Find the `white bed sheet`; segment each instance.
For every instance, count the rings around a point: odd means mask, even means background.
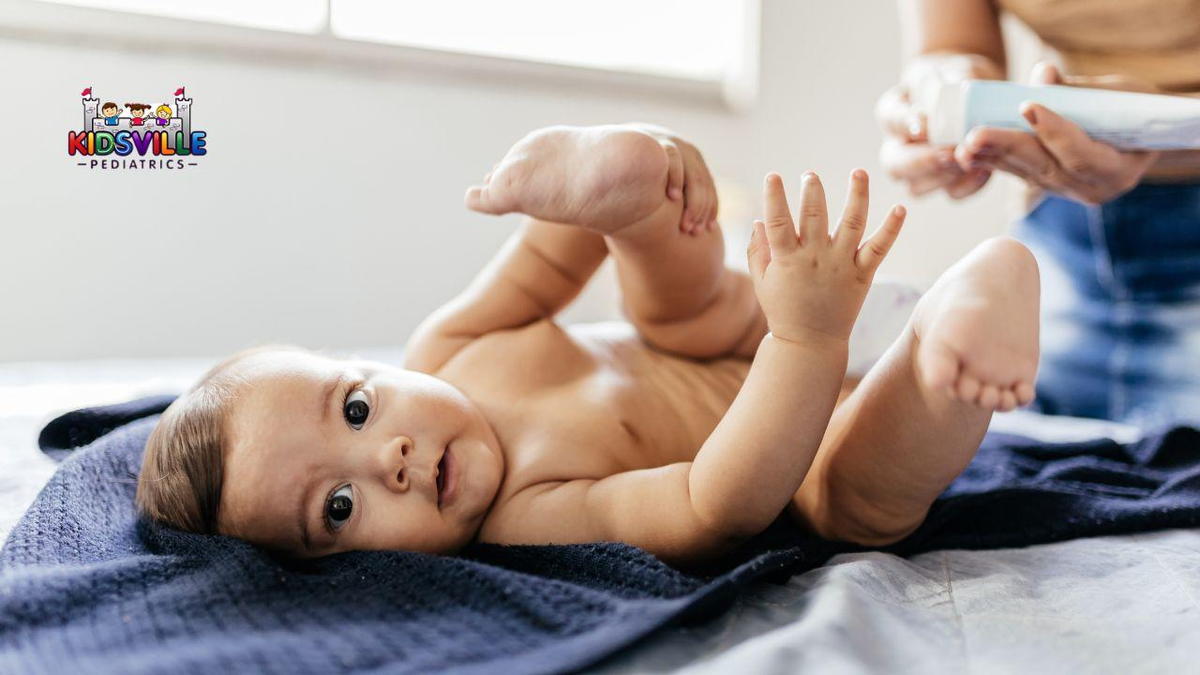
[[[703,626],[667,629],[599,666],[597,672],[782,673],[803,672],[1022,673],[1160,673],[1200,672],[1200,530],[1177,530],[1134,535],[1083,539],[1054,544],[992,551],[938,551],[906,559],[875,553],[838,556],[823,567],[795,577],[787,585],[758,584],[740,598],[729,612]],[[0,365],[0,538],[6,536],[55,468],[36,448],[36,432],[54,415],[71,409],[182,389],[210,365],[210,361],[172,359]],[[992,427],[1053,440],[1072,440],[1103,435],[1130,441],[1139,431],[1126,426],[1021,413],[998,416]],[[362,355],[397,363],[398,351],[379,351]]]

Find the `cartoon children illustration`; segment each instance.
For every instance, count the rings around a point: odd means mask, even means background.
[[[101,107],[101,115],[104,119],[107,126],[114,126],[118,125],[120,108],[116,102],[106,102]]]
[[[165,103],[159,105],[155,111],[156,119],[156,124],[159,126],[166,126],[170,123],[171,113],[170,107]]]
[[[127,103],[125,105],[129,110],[131,115],[130,124],[134,126],[140,126],[144,124],[146,114],[152,107],[147,104],[141,103]]]

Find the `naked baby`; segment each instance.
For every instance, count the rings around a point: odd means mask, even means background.
[[[527,214],[520,228],[464,292],[429,316],[410,338],[402,366],[331,358],[295,348],[262,348],[239,353],[214,368],[166,410],[147,444],[136,498],[142,514],[183,530],[237,537],[302,558],[365,548],[451,553],[473,540],[509,544],[559,544],[609,540],[638,545],[674,565],[705,560],[756,534],[784,512],[824,537],[878,546],[897,541],[919,526],[933,501],[971,460],[994,412],[1031,401],[1038,354],[1038,271],[1030,252],[1011,239],[989,239],[948,270],[919,301],[906,328],[855,388],[846,387],[848,338],[875,272],[901,229],[905,211],[893,206],[876,232],[867,235],[868,179],[862,170],[851,173],[845,210],[831,229],[821,181],[808,172],[793,191],[795,218],[779,175],[766,176],[762,220],[755,223],[748,254],[749,274],[726,267],[712,180],[697,148],[664,129],[644,124],[585,128],[555,127],[528,134],[465,199],[476,212]],[[554,320],[610,254],[614,259],[628,323],[561,326]]]

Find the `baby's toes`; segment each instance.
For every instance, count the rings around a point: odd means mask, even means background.
[[[1035,391],[1033,385],[1025,381],[1021,381],[1015,386],[1014,390],[1018,405],[1022,406],[1027,405],[1033,401],[1035,395]]]
[[[981,389],[976,403],[981,407],[987,409],[995,409],[1000,399],[1000,391],[997,386],[990,384],[984,384]]]
[[[484,213],[499,215],[516,210],[516,200],[512,190],[508,189],[512,177],[503,169],[494,169],[485,175],[482,185],[471,186],[467,191],[465,197],[465,203],[469,209]]]
[[[683,226],[685,231],[689,233],[695,233],[699,228],[701,224],[705,207],[697,191],[689,188],[684,190],[686,194],[685,199],[687,205],[682,217]]]
[[[978,379],[969,374],[964,374],[958,381],[955,390],[957,398],[962,401],[973,402],[978,397],[981,384]]]
[[[998,406],[998,410],[1005,412],[1013,410],[1017,407],[1017,400],[1014,391],[1010,388],[1005,388],[1000,393],[1000,401]]]

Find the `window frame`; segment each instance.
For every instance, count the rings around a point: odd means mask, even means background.
[[[287,67],[351,70],[365,75],[404,78],[452,78],[462,81],[488,83],[503,82],[558,90],[569,87],[611,96],[662,99],[742,111],[752,106],[758,96],[761,0],[744,0],[746,13],[741,62],[720,81],[628,71],[373,42],[336,36],[330,32],[328,14],[320,32],[300,33],[29,0],[0,0],[0,38],[142,53],[183,54],[234,61],[247,60]]]

